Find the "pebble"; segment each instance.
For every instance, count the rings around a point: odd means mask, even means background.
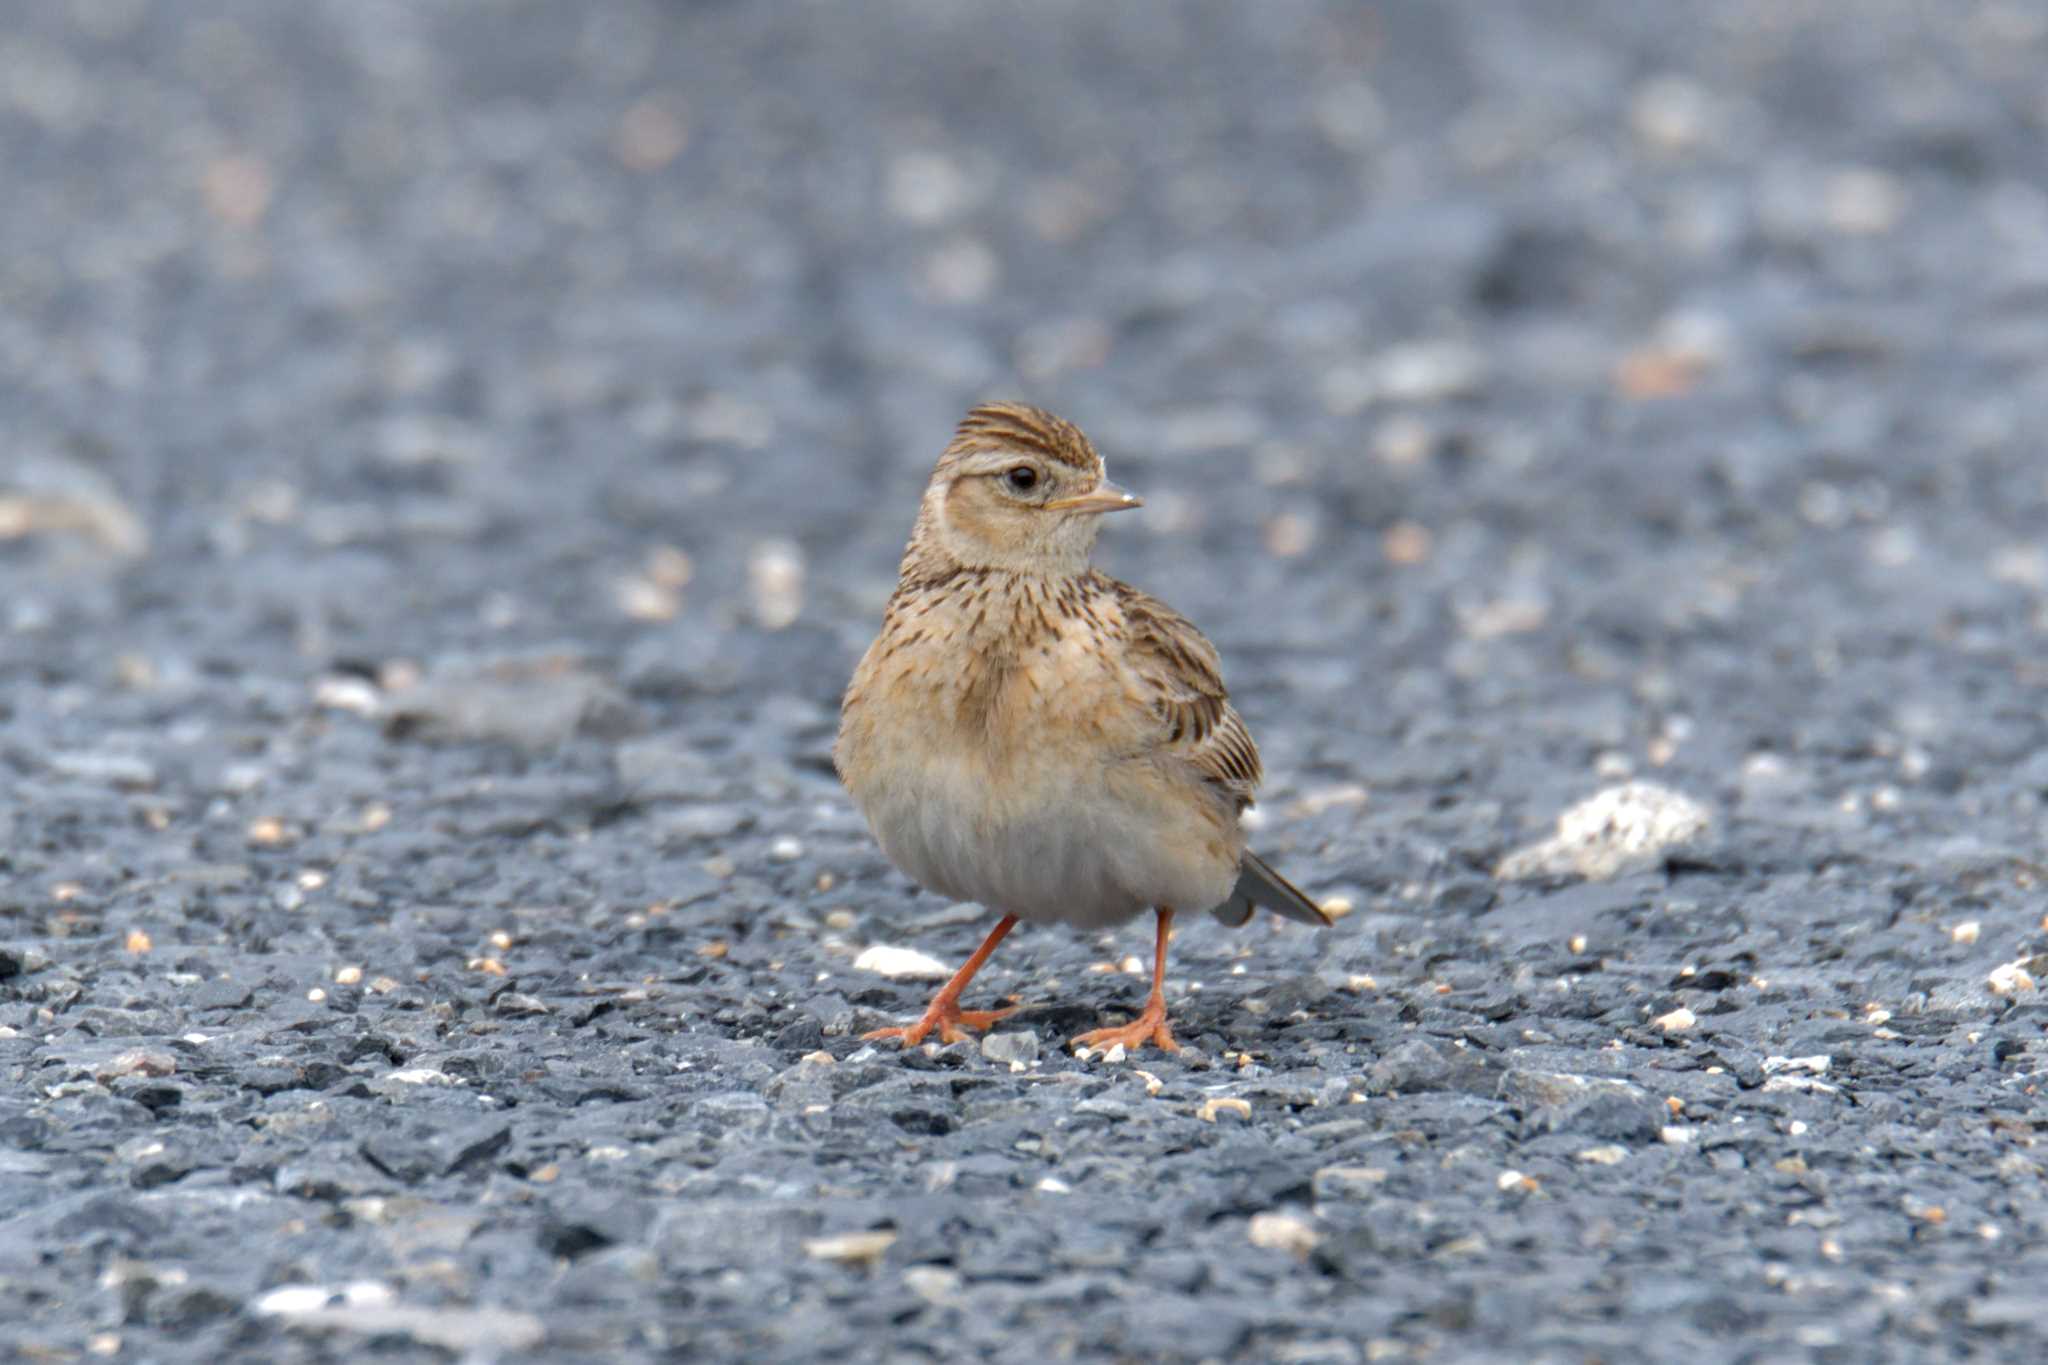
[[[933,957],[914,949],[889,945],[873,945],[859,952],[852,963],[853,969],[871,972],[893,979],[943,981],[952,977],[953,969]]]
[[[1668,788],[1644,782],[1630,782],[1605,789],[1568,809],[1558,818],[1556,836],[1513,852],[1496,868],[1496,876],[1504,880],[1575,875],[1592,880],[1608,880],[1627,873],[1653,870],[1661,865],[1670,850],[1698,842],[1710,829],[1713,819],[1704,805]]]
[[[911,1267],[904,1272],[904,1284],[916,1296],[933,1305],[947,1305],[958,1298],[964,1284],[964,1278],[957,1272],[942,1266],[921,1265]]]
[[[1385,1168],[1366,1166],[1329,1166],[1317,1170],[1310,1179],[1314,1198],[1320,1202],[1364,1199],[1378,1193],[1387,1181],[1388,1173]]]
[[[982,1037],[979,1050],[984,1058],[1001,1063],[1032,1063],[1040,1056],[1040,1040],[1036,1034],[1027,1031],[989,1033]]]
[[[1284,1251],[1299,1258],[1306,1258],[1322,1240],[1310,1223],[1292,1214],[1266,1212],[1253,1215],[1247,1224],[1247,1237],[1252,1245],[1262,1248]]]
[[[94,1072],[94,1078],[104,1084],[117,1078],[129,1076],[166,1077],[176,1073],[178,1069],[176,1056],[167,1050],[143,1048],[128,1050],[118,1054]]]
[[[1993,969],[1986,979],[1986,986],[1994,995],[2007,996],[2033,992],[2036,988],[2036,978],[2032,973],[2042,959],[2034,959],[2008,962]]]
[[[1691,1009],[1682,1006],[1656,1018],[1653,1022],[1662,1031],[1668,1033],[1677,1033],[1691,1030],[1698,1022],[1697,1017]]]
[[[898,1239],[897,1232],[879,1231],[857,1232],[807,1239],[802,1243],[805,1254],[813,1259],[868,1268],[879,1263],[886,1252]]]
[[[53,771],[70,778],[132,790],[145,790],[157,786],[158,774],[155,765],[139,755],[111,751],[94,750],[60,752],[51,755],[48,761]]]
[[[1215,1123],[1222,1114],[1230,1114],[1248,1121],[1252,1112],[1251,1103],[1241,1098],[1213,1097],[1205,1100],[1199,1107],[1196,1115],[1202,1122]]]
[[[452,664],[436,670],[428,680],[389,699],[385,729],[389,737],[444,744],[504,743],[531,750],[551,749],[578,735],[616,738],[630,732],[638,723],[637,709],[608,677],[570,657],[543,655],[472,664]]]

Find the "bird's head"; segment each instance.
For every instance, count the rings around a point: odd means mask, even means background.
[[[1107,480],[1100,455],[1079,428],[1044,410],[1013,403],[991,403],[971,409],[937,464],[923,500],[911,551],[935,554],[952,566],[1057,576],[1085,572],[1102,513],[1139,507],[1141,499]]]

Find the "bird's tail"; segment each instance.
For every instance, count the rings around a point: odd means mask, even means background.
[[[1247,848],[1242,859],[1240,876],[1229,898],[1211,912],[1217,919],[1235,928],[1250,920],[1256,906],[1262,906],[1286,918],[1318,927],[1327,927],[1335,922],[1301,891]]]

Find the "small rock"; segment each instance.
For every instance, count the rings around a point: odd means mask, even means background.
[[[1708,808],[1681,794],[1651,783],[1631,782],[1603,790],[1560,815],[1555,837],[1514,851],[1498,865],[1496,876],[1503,880],[1576,875],[1592,880],[1607,880],[1628,873],[1652,871],[1661,866],[1670,850],[1698,842],[1712,825]]]
[[[702,801],[716,799],[728,783],[718,762],[676,734],[659,734],[622,741],[613,754],[614,770],[621,784],[638,801]]]
[[[1829,1071],[1832,1059],[1830,1054],[1817,1054],[1803,1057],[1771,1056],[1762,1061],[1762,1069],[1767,1076],[1788,1072],[1802,1072],[1821,1076]]]
[[[1028,1031],[989,1033],[981,1039],[980,1050],[983,1057],[999,1063],[1032,1063],[1040,1056],[1040,1040],[1036,1034]]]
[[[1252,1216],[1247,1227],[1248,1240],[1256,1247],[1285,1251],[1299,1258],[1306,1258],[1319,1243],[1320,1237],[1309,1223],[1291,1214],[1261,1213]]]
[[[1985,980],[1987,988],[1993,995],[2008,996],[2036,990],[2036,979],[2031,970],[2041,962],[2040,958],[2008,962],[1994,969]]]
[[[155,787],[157,780],[157,769],[147,760],[137,755],[93,750],[80,752],[62,752],[51,755],[48,761],[52,770],[65,777],[124,789],[139,790]]]
[[[381,1078],[380,1085],[399,1086],[418,1086],[435,1085],[454,1086],[462,1084],[459,1080],[436,1068],[424,1067],[394,1069]]]
[[[1219,1115],[1225,1113],[1233,1114],[1248,1121],[1251,1114],[1251,1107],[1248,1101],[1240,1098],[1212,1097],[1202,1103],[1197,1112],[1197,1117],[1202,1121],[1215,1124]]]
[[[947,980],[953,971],[943,963],[917,950],[887,945],[873,945],[861,952],[851,965],[857,970],[870,971],[893,979],[906,980]]]
[[[1315,1199],[1320,1202],[1363,1199],[1379,1191],[1385,1184],[1388,1174],[1384,1168],[1364,1166],[1331,1166],[1318,1169],[1312,1177],[1312,1189]]]
[[[113,557],[131,558],[146,554],[150,545],[149,531],[133,509],[119,497],[113,484],[88,466],[68,458],[11,450],[8,472],[0,478],[0,542],[53,533],[80,535]]]
[[[200,1010],[241,1009],[249,1004],[254,994],[250,986],[231,980],[224,979],[207,982],[195,991],[191,1002],[192,1008]]]
[[[1693,1011],[1682,1006],[1654,1019],[1654,1023],[1662,1031],[1668,1034],[1691,1030],[1697,1023],[1697,1018]]]
[[[137,1076],[160,1078],[174,1074],[178,1070],[175,1056],[167,1051],[146,1048],[123,1051],[94,1070],[94,1079],[105,1084],[122,1077]]]
[[[1412,1038],[1397,1045],[1371,1067],[1367,1074],[1366,1089],[1372,1093],[1417,1093],[1446,1088],[1453,1067],[1444,1053],[1430,1043],[1418,1038]]]
[[[1486,360],[1482,353],[1464,342],[1438,341],[1396,345],[1379,354],[1373,369],[1377,396],[1393,402],[1432,403],[1470,395],[1478,391],[1486,378]]]
[[[921,1265],[906,1270],[903,1277],[906,1288],[923,1300],[934,1305],[942,1305],[956,1299],[964,1282],[960,1274],[941,1266]]]
[[[50,964],[50,959],[39,950],[24,947],[0,945],[0,981],[46,970]]]
[[[816,1018],[806,1017],[791,1022],[778,1031],[773,1041],[778,1050],[801,1052],[800,1061],[808,1061],[821,1056],[827,1064],[833,1060],[830,1053],[821,1051],[824,1040],[824,1029]]]
[[[1637,1086],[1614,1079],[1518,1069],[1504,1073],[1496,1095],[1519,1111],[1527,1127],[1537,1132],[1558,1132],[1619,1142],[1647,1141],[1655,1137],[1666,1116],[1665,1109]]]
[[[385,1129],[370,1134],[360,1145],[361,1155],[373,1166],[396,1179],[412,1184],[434,1175],[446,1175],[486,1160],[509,1147],[511,1136],[510,1126],[502,1121],[488,1121],[478,1124],[449,1128]]]
[[[802,1245],[806,1254],[814,1259],[870,1268],[878,1263],[899,1237],[894,1231],[877,1230],[806,1239]]]
[[[270,1290],[251,1305],[256,1314],[280,1318],[295,1327],[318,1331],[351,1332],[364,1338],[401,1337],[469,1359],[486,1359],[532,1351],[544,1341],[546,1332],[541,1320],[529,1313],[508,1308],[411,1306],[394,1303],[389,1290],[380,1285],[352,1285],[338,1291],[316,1286],[289,1285]]]
[[[1627,1149],[1619,1145],[1609,1144],[1584,1149],[1575,1154],[1575,1159],[1581,1163],[1608,1166],[1619,1164],[1627,1158]]]
[[[393,698],[385,732],[393,739],[417,739],[432,743],[508,743],[534,750],[552,748],[579,734],[615,739],[634,730],[639,717],[631,704],[612,682],[572,659],[556,656],[453,668]]]

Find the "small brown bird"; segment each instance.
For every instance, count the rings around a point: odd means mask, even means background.
[[[1161,602],[1089,567],[1101,514],[1140,506],[1140,499],[1105,479],[1103,460],[1078,427],[1037,408],[998,402],[971,410],[932,472],[879,634],[860,662],[845,696],[834,758],[839,774],[890,860],[927,890],[1001,911],[1001,920],[915,1023],[866,1035],[916,1045],[935,1029],[948,1044],[1013,1012],[961,1010],[961,992],[1019,920],[1101,928],[1154,908],[1157,928],[1151,995],[1135,1022],[1078,1035],[1074,1045],[1177,1048],[1166,1021],[1162,980],[1175,910],[1209,910],[1228,925],[1243,925],[1258,905],[1317,927],[1331,922],[1314,903],[1247,849],[1239,821],[1263,775],[1255,742],[1228,700],[1214,647],[1192,624]]]

